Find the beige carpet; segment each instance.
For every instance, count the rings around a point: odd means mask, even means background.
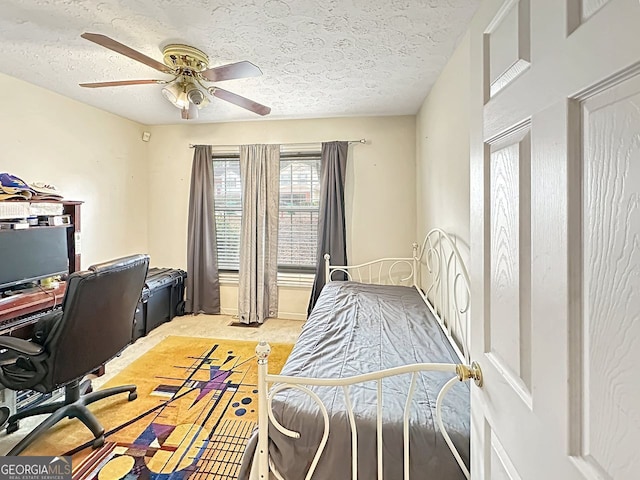
[[[284,342],[293,344],[303,323],[298,321],[271,319],[258,329],[228,326],[233,319],[224,315],[214,316],[200,315],[175,318],[172,322],[161,326],[126,349],[122,356],[111,361],[107,366],[107,375],[94,380],[94,388],[98,388],[111,379],[135,360],[162,342],[170,335],[181,335],[188,334],[225,339],[249,339],[247,348],[252,351],[258,341],[264,339],[272,343]],[[29,454],[58,455],[91,440],[91,435],[84,427],[78,428],[74,434],[70,436],[67,426],[75,421],[65,420],[52,430],[50,436],[40,439],[24,454]],[[127,405],[126,394],[99,402],[90,407],[108,430],[119,422],[116,414],[103,415],[114,407]],[[22,421],[20,430],[12,435],[0,434],[0,452],[7,451],[44,418],[36,417]],[[141,395],[138,400],[130,403],[132,405],[140,403]],[[166,354],[168,359],[174,358],[174,354]],[[139,380],[134,379],[134,383],[140,385]],[[203,354],[200,350],[197,355]]]

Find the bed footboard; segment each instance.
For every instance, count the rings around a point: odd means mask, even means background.
[[[329,418],[327,409],[319,397],[308,386],[328,386],[342,389],[346,404],[351,432],[352,458],[352,466],[351,479],[358,480],[358,434],[349,391],[349,386],[361,383],[375,381],[377,386],[376,442],[378,479],[383,480],[383,466],[382,379],[396,375],[411,374],[409,389],[404,409],[403,424],[403,451],[404,479],[408,480],[410,465],[409,424],[412,400],[419,372],[435,371],[452,373],[452,377],[441,389],[436,402],[436,421],[445,441],[467,479],[471,478],[469,471],[445,429],[441,414],[442,401],[455,382],[473,380],[481,387],[482,381],[481,373],[477,365],[438,363],[413,364],[350,377],[332,379],[273,375],[268,373],[268,359],[271,349],[268,343],[262,341],[256,348],[258,367],[258,441],[257,456],[258,476],[259,480],[269,480],[269,472],[278,479],[283,480],[281,475],[269,460],[268,440],[269,421],[281,433],[291,438],[299,438],[299,433],[288,429],[279,423],[273,414],[272,405],[273,396],[283,389],[290,388],[302,391],[314,400],[323,417],[324,425],[323,435],[313,460],[305,476],[305,480],[311,479],[325,447],[329,434]]]

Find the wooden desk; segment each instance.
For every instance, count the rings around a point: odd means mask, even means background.
[[[33,327],[35,322],[23,317],[43,311],[49,310],[61,304],[63,299],[66,286],[66,282],[61,282],[56,289],[36,289],[9,297],[0,299],[0,335],[7,335],[16,336],[22,338],[30,338]]]
[[[20,294],[14,297],[0,299],[0,335],[10,335],[23,338],[31,338],[32,328],[27,328],[34,324],[37,319],[31,322],[23,317],[50,309],[61,304],[65,289],[65,283],[61,282],[57,289],[45,291],[38,289]],[[70,216],[71,225],[67,227],[67,254],[69,269],[69,274],[81,270],[80,244],[81,240],[81,206],[83,202],[67,200],[61,201],[63,213]],[[59,203],[50,201],[32,201],[31,204],[46,203]],[[11,234],[9,231],[2,234]]]
[[[28,339],[32,337],[33,327],[37,320],[29,319],[29,315],[50,310],[55,307],[60,306],[62,302],[66,288],[66,282],[60,282],[57,288],[44,290],[40,289],[6,298],[0,300],[0,335],[8,335],[20,338]],[[104,374],[104,365],[93,372],[95,375],[100,376]]]

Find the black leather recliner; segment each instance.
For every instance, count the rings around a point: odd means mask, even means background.
[[[137,396],[135,385],[126,385],[84,394],[91,382],[80,382],[84,376],[95,370],[122,351],[132,340],[132,324],[136,307],[144,285],[149,263],[148,255],[135,255],[90,267],[88,271],[76,272],[69,276],[62,308],[41,319],[35,327],[34,336],[31,341],[9,337],[0,337],[0,384],[14,390],[32,389],[39,392],[48,393],[64,385],[65,391],[64,400],[27,409],[11,416],[7,421],[7,434],[17,431],[20,419],[35,415],[51,414],[11,450],[7,455],[17,455],[35,440],[37,436],[66,417],[79,419],[89,428],[95,437],[94,449],[104,444],[104,429],[86,405],[115,394],[129,392],[128,400],[134,400]]]

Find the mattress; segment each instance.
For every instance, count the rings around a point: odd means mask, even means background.
[[[341,378],[414,363],[460,363],[457,356],[418,292],[413,287],[371,285],[349,282],[331,282],[326,285],[295,346],[281,373],[287,375],[326,378]],[[465,478],[439,431],[435,416],[437,394],[452,374],[437,372],[421,372],[418,377],[410,416],[410,476],[417,479],[460,480]],[[269,426],[269,450],[272,462],[286,480],[303,479],[316,451],[323,433],[322,416],[314,401],[298,390],[287,389],[278,393],[273,400],[274,415],[285,428],[300,432],[300,439],[291,439]],[[330,421],[329,439],[312,478],[322,480],[351,479],[351,432],[342,389],[333,387],[311,387],[319,396],[328,410]],[[384,479],[391,480],[403,478],[403,416],[411,374],[383,379],[383,451]],[[376,428],[376,382],[368,382],[350,387],[358,434],[358,479],[377,479]],[[443,420],[448,432],[466,464],[469,465],[469,428],[470,420],[469,387],[467,383],[459,383],[453,387],[443,402]],[[257,441],[257,430],[247,446],[239,479],[247,478]]]

